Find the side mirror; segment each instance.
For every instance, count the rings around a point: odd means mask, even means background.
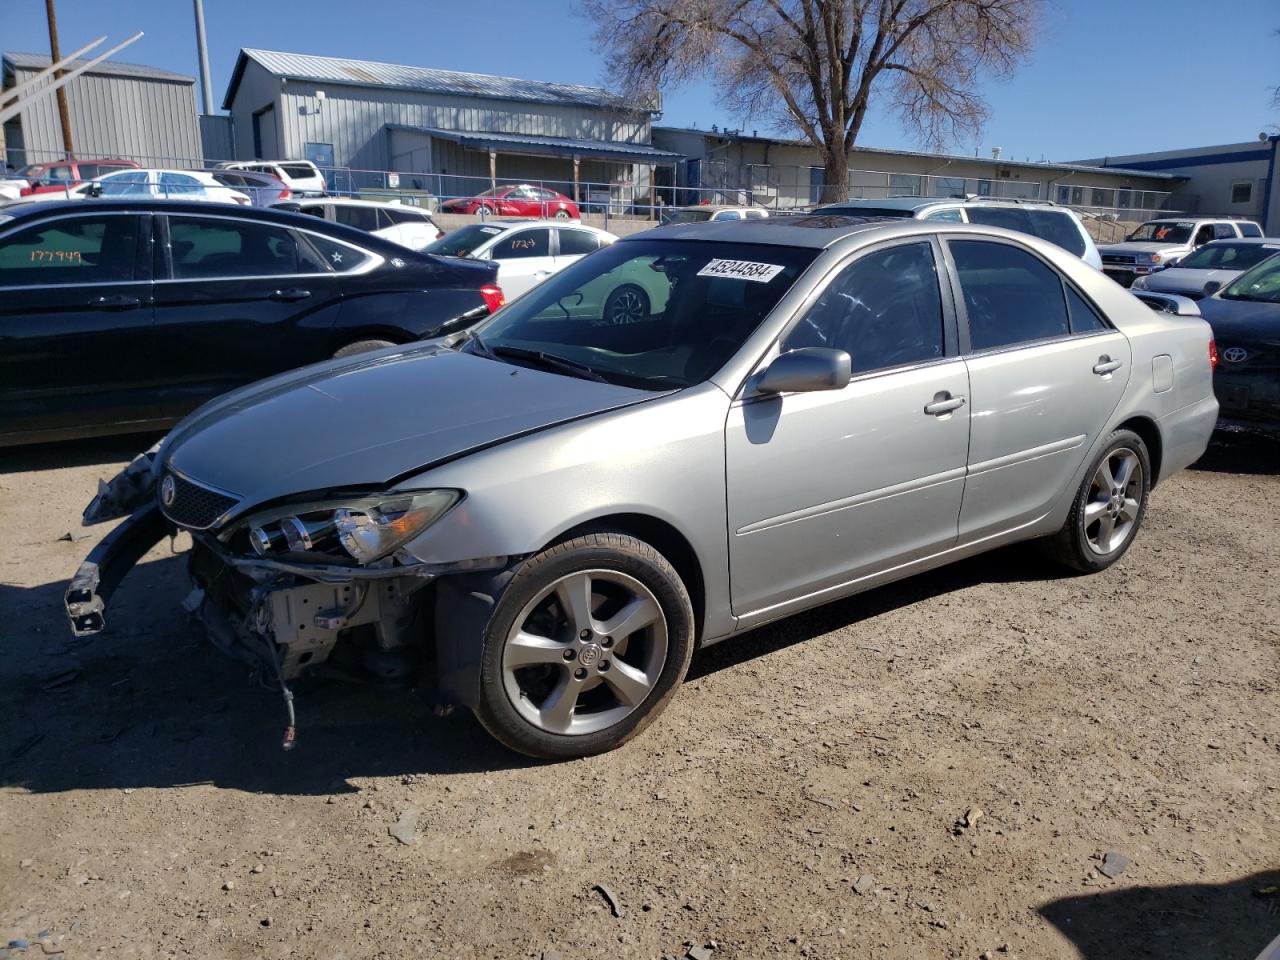
[[[1206,297],[1211,296],[1220,290],[1223,286],[1222,282],[1215,280],[1210,280],[1203,286],[1203,293]]]
[[[86,193],[87,196],[93,198],[101,198],[103,186],[101,182],[91,182],[88,186]]]
[[[806,392],[841,389],[849,383],[852,375],[850,355],[845,351],[828,348],[806,347],[784,353],[777,357],[760,376],[755,386],[758,393],[777,394],[787,392]]]

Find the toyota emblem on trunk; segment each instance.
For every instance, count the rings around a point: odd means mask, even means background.
[[[1222,355],[1224,360],[1231,363],[1240,363],[1247,359],[1248,355],[1247,350],[1241,347],[1232,346],[1224,350]]]
[[[160,493],[161,502],[164,506],[169,507],[173,505],[176,495],[176,485],[172,475],[166,475],[161,482]]]

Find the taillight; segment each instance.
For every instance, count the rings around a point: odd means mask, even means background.
[[[505,295],[499,286],[495,284],[485,285],[480,288],[480,293],[490,313],[494,313],[505,304]]]
[[[250,201],[247,197],[239,196],[232,197],[235,202],[241,205],[249,205]]]
[[[1219,360],[1218,350],[1217,349],[1215,340],[1211,338],[1208,345],[1209,359],[1211,366],[1211,370],[1216,370]]]
[[[442,239],[445,235],[445,232],[441,230],[438,230],[436,240]]]
[[[287,189],[282,189],[277,199],[277,202],[287,200],[291,198],[291,192]]]

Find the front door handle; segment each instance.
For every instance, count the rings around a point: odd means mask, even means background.
[[[288,288],[273,291],[270,295],[270,299],[281,301],[296,301],[305,299],[311,297],[311,291],[300,288]]]
[[[112,310],[126,310],[138,308],[141,304],[141,300],[137,297],[126,295],[99,296],[90,302],[90,306]]]
[[[1099,359],[1092,369],[1094,374],[1102,376],[1110,374],[1119,369],[1122,365],[1122,361],[1118,360],[1113,360],[1109,356],[1104,354]]]
[[[967,399],[962,396],[953,396],[947,391],[941,391],[935,395],[934,400],[924,407],[924,412],[929,415],[941,417],[946,416],[965,405]]]

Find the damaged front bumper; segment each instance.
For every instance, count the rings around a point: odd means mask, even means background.
[[[112,595],[127,572],[156,544],[169,534],[170,526],[154,502],[145,506],[116,528],[93,549],[72,578],[64,595],[64,601],[73,634],[79,638],[102,632],[105,625],[105,609]]]

